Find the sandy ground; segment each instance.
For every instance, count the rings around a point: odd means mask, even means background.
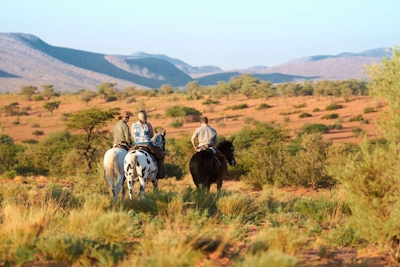
[[[118,107],[122,110],[129,110],[135,114],[128,124],[130,125],[136,120],[136,111],[145,108],[148,112],[150,121],[154,127],[161,127],[167,130],[167,137],[179,137],[187,134],[191,135],[199,123],[185,123],[179,128],[173,128],[169,125],[176,119],[165,117],[166,110],[176,105],[196,108],[205,116],[209,118],[211,126],[215,128],[221,136],[228,137],[247,125],[252,127],[251,119],[263,122],[275,123],[283,126],[290,130],[291,136],[295,136],[302,128],[305,123],[321,123],[327,125],[334,123],[337,119],[329,120],[320,118],[326,114],[337,113],[343,127],[339,130],[332,130],[323,137],[331,139],[334,143],[343,142],[352,142],[359,143],[363,137],[353,138],[351,130],[359,126],[366,134],[369,139],[379,137],[379,132],[375,122],[379,117],[379,112],[375,112],[364,114],[363,109],[367,107],[371,107],[378,111],[383,108],[377,108],[377,102],[369,97],[359,97],[349,102],[344,102],[339,98],[323,97],[319,98],[313,97],[304,97],[257,99],[248,99],[243,96],[236,96],[228,100],[224,98],[220,100],[220,104],[211,106],[203,105],[204,100],[188,101],[182,96],[146,97],[137,97],[135,102],[127,104],[123,101],[112,102],[108,103],[101,99],[95,99],[87,105],[76,96],[63,96],[54,101],[62,101],[59,108],[51,114],[43,108],[44,102],[24,101],[21,96],[7,95],[0,95],[1,105],[8,105],[14,102],[18,102],[20,107],[29,107],[28,116],[13,117],[5,116],[0,116],[0,129],[2,134],[10,135],[16,143],[29,139],[42,139],[54,132],[66,130],[66,123],[62,115],[66,113],[72,113],[86,108],[95,106],[106,109]],[[363,124],[357,121],[349,122],[350,118],[361,114],[370,124]],[[325,107],[335,102],[339,104],[344,108],[331,111],[324,111]],[[228,109],[236,105],[246,104],[248,108],[236,110]],[[261,104],[268,104],[271,108],[259,110],[255,109]],[[299,118],[299,115],[304,112],[310,113],[313,117]],[[43,131],[45,135],[37,137],[32,133],[36,130]],[[107,128],[111,131],[116,119],[108,124]],[[32,128],[33,124],[39,124],[40,128]],[[316,107],[321,111],[313,111]],[[299,108],[295,106],[306,106]],[[14,123],[19,120],[19,124]]]

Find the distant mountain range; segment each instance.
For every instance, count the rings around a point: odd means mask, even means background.
[[[228,81],[232,77],[247,73],[260,79],[277,83],[307,80],[327,79],[331,80],[355,78],[356,79],[367,78],[362,71],[363,66],[379,62],[381,58],[392,55],[387,48],[380,48],[357,53],[342,53],[338,55],[317,55],[293,60],[275,67],[255,66],[246,69],[225,71],[215,66],[208,66],[194,67],[181,60],[162,55],[139,52],[129,55],[108,55],[60,47],[51,46],[34,35],[19,33],[0,33],[0,92],[18,92],[21,86],[28,85],[38,86],[52,84],[56,91],[74,92],[83,89],[95,90],[96,86],[104,82],[117,83],[118,88],[134,85],[145,88],[158,88],[164,84],[169,84],[175,87],[183,87],[191,81],[197,80],[199,85],[211,85],[216,84],[220,81]]]

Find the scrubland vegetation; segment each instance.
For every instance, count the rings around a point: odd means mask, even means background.
[[[395,265],[399,262],[400,214],[400,158],[399,154],[400,126],[400,82],[397,74],[400,70],[400,51],[395,47],[393,57],[369,68],[370,81],[307,82],[276,85],[260,81],[248,75],[236,77],[229,83],[219,83],[216,87],[200,88],[194,81],[189,84],[187,90],[175,90],[165,85],[157,91],[138,90],[132,87],[119,91],[114,88],[115,84],[100,84],[98,95],[83,91],[78,94],[86,104],[94,97],[101,97],[106,101],[137,101],[132,97],[144,94],[154,97],[178,94],[187,97],[188,101],[195,99],[206,99],[204,106],[214,103],[223,97],[232,98],[241,93],[248,98],[260,97],[268,99],[278,96],[288,97],[307,94],[318,96],[330,94],[343,98],[344,103],[359,95],[369,94],[376,99],[388,103],[379,124],[383,137],[365,139],[360,143],[334,143],[323,135],[341,124],[340,120],[330,125],[312,123],[306,124],[293,139],[284,124],[260,122],[248,117],[249,124],[233,134],[237,166],[229,169],[231,179],[238,183],[235,187],[224,187],[220,193],[196,190],[191,186],[188,162],[193,152],[189,134],[171,138],[167,136],[166,151],[166,172],[169,178],[160,181],[158,191],[147,190],[146,195],[115,202],[104,179],[101,160],[104,153],[110,146],[110,134],[103,126],[119,112],[115,109],[103,110],[97,107],[91,107],[76,113],[64,114],[67,130],[54,133],[42,139],[15,143],[11,136],[2,134],[0,138],[0,171],[3,183],[0,189],[0,266],[30,266],[34,264],[52,266],[336,266],[368,266]],[[175,106],[164,113],[177,121],[174,127],[199,119],[202,113],[194,108]],[[20,108],[17,100],[0,107],[6,116],[27,116],[30,108]],[[43,99],[53,99],[43,107],[51,113],[62,105],[50,86],[45,86]],[[35,102],[37,91],[31,87],[21,88],[21,94]],[[343,108],[340,104],[334,103],[324,108],[329,111]],[[348,120],[364,122],[363,115],[355,115]],[[229,109],[245,109],[250,107],[239,103]],[[29,126],[40,131],[41,122],[33,122]],[[315,115],[301,112],[297,117],[311,118]],[[339,119],[335,112],[325,119]],[[144,102],[136,103],[138,108],[146,108]],[[269,105],[258,105],[259,109],[270,109]],[[297,110],[307,105],[301,104],[293,108]],[[352,253],[338,257],[345,250]]]

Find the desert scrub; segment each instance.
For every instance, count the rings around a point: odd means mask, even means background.
[[[307,106],[307,104],[305,103],[304,103],[297,105],[293,105],[294,108],[302,108]]]
[[[244,109],[250,107],[246,104],[241,104],[237,105],[229,106],[225,109],[228,110],[235,110]]]
[[[303,112],[305,113],[301,113],[299,116],[299,118],[311,117],[313,116],[309,113]]]
[[[339,115],[335,113],[330,113],[332,114],[327,114],[321,117],[321,119],[335,119],[339,117]]]
[[[314,112],[319,112],[321,110],[319,108],[315,108],[311,111]]]
[[[351,132],[353,137],[358,137],[364,133],[362,129],[358,127],[354,128],[351,130]]]
[[[166,111],[166,115],[167,117],[178,118],[178,117],[183,118],[187,122],[196,122],[200,121],[200,117],[202,114],[202,113],[194,108],[182,106],[177,105],[167,110]]]
[[[354,116],[349,119],[349,122],[358,121],[363,121],[364,119],[362,115],[360,114],[361,115]]]
[[[261,104],[254,109],[259,110],[261,110],[270,108],[273,107],[265,103],[263,103]]]
[[[336,103],[333,103],[331,104],[326,107],[325,108],[326,111],[339,109],[343,107],[343,106]]]
[[[375,112],[375,109],[372,107],[366,107],[363,109],[363,113],[365,114]]]
[[[201,103],[204,105],[219,104],[220,102],[216,100],[213,100],[209,98]]]
[[[169,125],[170,127],[175,128],[179,128],[183,126],[183,123],[180,121],[173,121],[175,122],[171,122]]]
[[[329,132],[329,128],[326,125],[317,123],[313,124],[307,123],[303,125],[303,131],[306,133],[327,133]]]

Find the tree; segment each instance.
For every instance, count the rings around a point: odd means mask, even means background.
[[[102,129],[106,126],[106,123],[114,118],[114,116],[118,114],[118,110],[112,110],[104,111],[96,107],[93,107],[68,116],[69,118],[67,124],[67,126],[69,129],[78,131],[80,133],[76,136],[76,140],[74,146],[78,153],[83,159],[85,161],[88,173],[90,173],[92,169],[93,164],[96,160],[96,155],[97,149],[107,141],[106,136],[108,136],[109,132],[110,131]]]
[[[164,95],[172,94],[173,92],[173,88],[172,86],[168,84],[165,84],[161,86],[159,90],[159,94]]]
[[[192,81],[187,84],[187,99],[190,100],[197,100],[202,98],[203,94],[202,88],[198,85],[198,81]]]
[[[96,96],[96,93],[92,91],[88,90],[85,90],[82,94],[80,98],[81,100],[82,101],[86,103],[87,106],[89,102],[93,100],[92,99]]]
[[[22,95],[26,95],[28,101],[31,101],[32,99],[32,95],[33,95],[37,92],[38,88],[33,86],[22,86],[20,89],[20,90],[19,94]]]
[[[400,230],[399,226],[400,214],[400,162],[399,158],[400,126],[400,47],[393,48],[393,57],[383,59],[380,64],[370,65],[367,70],[370,77],[369,88],[371,96],[378,100],[386,99],[388,106],[383,112],[378,124],[385,140],[385,144],[373,146],[365,139],[361,146],[361,151],[355,157],[346,160],[344,164],[340,164],[332,167],[331,172],[342,183],[342,187],[345,191],[346,200],[352,210],[355,230],[361,238],[374,242],[382,242],[392,248],[390,251],[394,257],[398,258]]]
[[[48,102],[44,104],[44,108],[50,111],[51,115],[52,113],[55,109],[58,109],[61,102],[62,101],[57,101],[53,102]]]
[[[54,90],[53,85],[41,85],[42,91],[42,96],[46,98],[48,99],[46,100],[50,100],[50,98],[56,95],[56,94]]]
[[[116,92],[116,89],[113,87],[117,85],[117,83],[102,83],[99,85],[95,87],[98,89],[98,94],[102,96],[103,99],[105,99],[109,96]]]
[[[36,130],[31,133],[34,134],[36,137],[44,135],[44,132],[40,130]]]

